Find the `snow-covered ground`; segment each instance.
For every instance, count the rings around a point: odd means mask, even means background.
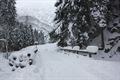
[[[38,46],[38,50],[39,50],[35,58],[35,64],[31,66],[28,66],[22,69],[19,68],[12,72],[10,66],[8,65],[8,61],[3,58],[2,55],[3,55],[1,52],[0,57],[0,80],[120,80],[120,62],[111,61],[97,60],[83,56],[80,55],[67,53],[59,51],[55,44],[48,44],[44,45],[40,45]],[[11,55],[15,56],[19,56],[23,54],[24,55],[28,53],[30,53],[32,54],[35,49],[35,46],[31,46],[23,49],[17,52],[13,52]]]

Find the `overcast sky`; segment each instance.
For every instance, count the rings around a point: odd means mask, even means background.
[[[42,5],[47,5],[45,6],[49,5],[54,6],[54,5],[56,1],[57,0],[16,0],[17,4],[17,8],[19,5],[19,7],[23,7],[24,5],[24,7],[29,5],[35,7],[36,5],[36,7]],[[31,5],[31,4],[32,4],[33,5]]]
[[[39,2],[55,2],[57,0],[16,0],[18,3],[18,1],[21,2],[33,2],[33,3],[37,2],[41,3]]]
[[[38,19],[43,21],[44,19],[44,22],[51,22],[53,20],[55,13],[54,15],[55,9],[55,5],[54,7],[56,0],[17,0],[16,3],[17,1],[16,8],[17,6],[17,11],[18,15],[22,16],[23,15],[28,15],[33,16],[37,18],[38,18]]]

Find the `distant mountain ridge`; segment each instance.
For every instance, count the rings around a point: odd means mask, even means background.
[[[49,0],[45,1],[41,0],[34,1],[30,0],[19,0],[15,1],[17,2],[16,6],[17,8],[17,13],[19,17],[17,18],[19,22],[21,22],[25,23],[26,21],[26,15],[28,18],[28,23],[34,27],[32,28],[39,30],[37,31],[43,30],[46,34],[46,32],[50,32],[54,27],[53,20],[55,15],[54,11],[55,13],[55,9],[54,5],[56,1],[57,0]]]
[[[25,24],[32,25],[33,29],[35,29],[39,31],[41,31],[41,30],[46,34],[51,30],[53,29],[53,26],[50,25],[41,21],[35,17],[31,16],[19,16],[17,19],[18,21],[24,23]]]

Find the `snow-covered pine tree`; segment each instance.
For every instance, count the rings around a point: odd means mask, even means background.
[[[80,29],[81,25],[85,24],[81,21],[80,23],[80,20],[82,20],[82,16],[83,16],[80,12],[80,2],[82,1],[78,0],[59,0],[56,4],[55,6],[57,7],[56,17],[55,20],[57,23],[57,24],[61,24],[59,25],[60,27],[60,31],[59,36],[60,34],[59,39],[60,39],[58,43],[59,46],[64,46],[71,45],[70,41],[71,42],[70,38],[71,39],[73,39],[75,36],[77,45],[80,44],[78,43],[80,38],[79,39],[80,33],[82,34],[82,32],[81,32],[82,30],[84,35],[84,31],[85,27],[83,28],[81,29],[83,30]]]
[[[14,26],[15,25],[16,17],[16,9],[15,4],[16,4],[15,0],[1,0],[1,4],[0,2],[1,6],[0,4],[1,7],[1,11],[0,9],[1,15],[0,16],[2,20],[0,20],[3,24],[5,24],[9,26]]]
[[[11,36],[9,37],[11,37],[10,42],[11,40],[10,50],[14,51],[15,50],[19,50],[25,47],[30,46],[34,44],[34,39],[32,26],[29,26],[25,25],[22,23],[17,22],[16,25],[17,27],[11,32]]]
[[[59,38],[59,34],[56,33],[55,30],[54,30],[49,33],[50,39],[49,37],[49,42],[52,43],[56,42]]]
[[[70,6],[70,0],[58,0],[58,1],[55,5],[57,8],[55,20],[57,24],[61,24],[59,25],[60,29],[59,38],[58,46],[62,46],[63,47],[68,45],[68,41],[67,43],[69,35],[68,25],[69,27],[69,22],[68,18],[69,10],[70,10],[68,6]]]
[[[8,25],[13,26],[15,25],[17,13],[16,14],[16,9],[15,4],[16,4],[15,0],[8,0]]]
[[[72,21],[73,23],[73,34],[77,40],[76,39],[76,44],[81,48],[85,47],[86,46],[87,46],[89,36],[88,38],[88,31],[90,30],[91,26],[90,10],[90,5],[91,5],[89,0],[75,0],[72,2],[73,8],[72,6],[72,11],[71,13],[73,14],[72,12],[75,12],[74,13],[74,17]]]
[[[112,14],[112,19],[110,21],[109,28],[108,26],[108,31],[109,31],[111,35],[115,35],[111,37],[108,39],[107,45],[106,43],[107,47],[105,49],[106,54],[107,53],[111,51],[112,51],[113,48],[116,47],[116,49],[114,49],[115,52],[120,52],[119,49],[120,51],[119,47],[120,49],[120,46],[118,45],[120,41],[120,35],[119,37],[120,33],[120,1],[118,0],[110,0],[110,4],[109,2],[110,7],[110,11]]]
[[[75,43],[81,48],[88,45],[90,39],[92,40],[94,38],[99,34],[101,33],[99,29],[106,26],[106,14],[107,9],[106,4],[107,4],[107,0],[97,1],[99,0],[58,0],[58,1],[55,6],[57,7],[56,15],[55,20],[58,25],[59,23],[60,30],[60,34],[59,32],[60,36],[59,39],[60,39],[58,43],[59,46],[67,45],[70,43],[67,41],[72,41],[69,39],[73,39],[71,37],[75,38]]]
[[[43,31],[40,31],[39,36],[39,44],[44,44],[45,42],[44,35]]]
[[[35,42],[39,42],[39,34],[37,30],[35,29],[33,33],[34,33],[34,40]]]
[[[108,4],[112,7],[110,7],[111,9],[110,10],[112,14],[112,18],[111,22],[112,26],[111,24],[109,28],[108,26],[108,30],[112,33],[114,33],[115,32],[120,33],[120,28],[119,23],[120,25],[120,1],[118,0],[110,0],[110,4]]]
[[[29,26],[30,32],[30,45],[33,45],[34,43],[34,32],[33,34],[34,30],[32,29],[32,25]]]
[[[8,47],[10,47],[11,43],[12,45],[11,40],[11,33],[14,28],[15,28],[16,18],[16,13],[15,4],[15,0],[1,0],[0,3],[0,24],[2,28],[3,32],[4,35],[5,33],[4,39],[6,39],[8,43]]]

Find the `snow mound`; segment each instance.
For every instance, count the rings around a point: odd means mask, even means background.
[[[18,68],[24,68],[29,65],[35,64],[35,61],[34,61],[36,57],[38,50],[36,49],[32,49],[28,51],[25,49],[23,49],[17,52],[13,52],[10,56],[9,59],[9,64],[12,68],[12,71],[14,71]]]
[[[89,46],[85,49],[89,52],[95,53],[98,52],[98,47],[96,46]]]
[[[79,46],[76,46],[72,48],[73,47],[70,46],[62,48],[60,47],[62,49],[67,49],[72,50],[81,51],[93,53],[97,53],[98,51],[98,46],[87,46],[87,48],[85,49],[79,49]]]

